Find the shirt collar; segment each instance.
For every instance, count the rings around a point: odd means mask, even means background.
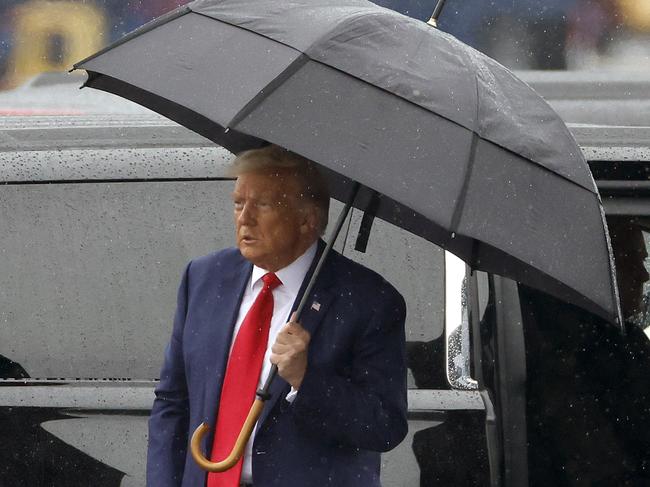
[[[275,272],[276,276],[281,280],[282,284],[278,289],[284,289],[289,292],[297,295],[304,279],[314,258],[317,251],[317,240],[299,257],[287,266]],[[252,290],[261,279],[268,271],[255,265],[253,267],[250,286]]]

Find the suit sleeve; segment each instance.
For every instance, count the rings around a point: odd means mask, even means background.
[[[294,418],[301,430],[324,441],[372,451],[388,451],[400,443],[408,432],[405,345],[405,306],[403,298],[393,289],[383,295],[389,299],[382,300],[376,308],[355,346],[351,374],[344,376],[331,370],[322,370],[310,364],[292,406]]]
[[[182,482],[188,439],[189,407],[183,355],[183,332],[187,310],[188,292],[188,276],[191,263],[187,265],[178,292],[177,305],[171,338],[167,346],[159,383],[155,390],[155,398],[149,420],[149,432],[147,466],[147,485],[151,487],[165,487],[180,486]]]

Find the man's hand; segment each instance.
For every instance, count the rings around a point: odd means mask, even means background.
[[[278,334],[275,342],[272,347],[270,359],[272,363],[277,365],[279,375],[291,385],[294,389],[298,390],[301,384],[305,374],[307,366],[307,355],[310,338],[310,334],[296,321],[296,313],[293,313],[289,322],[285,324]]]

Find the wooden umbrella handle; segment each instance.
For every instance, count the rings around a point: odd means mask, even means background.
[[[210,428],[206,423],[201,423],[193,433],[190,444],[190,449],[192,456],[201,469],[210,472],[222,472],[235,466],[243,455],[247,443],[252,433],[256,423],[264,407],[264,402],[261,398],[256,398],[252,405],[247,417],[231,452],[225,459],[219,462],[213,462],[207,459],[202,452],[200,445],[203,438],[206,433]]]

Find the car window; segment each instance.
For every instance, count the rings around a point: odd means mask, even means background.
[[[120,182],[61,184],[20,184],[3,186],[0,190],[0,250],[6,258],[0,259],[0,354],[18,364],[31,378],[115,378],[152,379],[158,377],[164,347],[169,337],[178,281],[185,264],[190,258],[232,244],[232,230],[223,223],[231,221],[230,200],[231,182],[196,182]]]
[[[650,340],[650,279],[645,279],[643,286],[643,293],[640,313],[636,319],[637,324],[641,327]],[[646,257],[644,259],[644,268],[646,273],[650,273],[650,261],[648,255],[650,252],[650,231],[644,229],[642,233],[643,234],[646,253]]]
[[[447,388],[444,364],[444,339],[443,334],[445,305],[444,304],[444,253],[441,248],[402,229],[378,219],[374,221],[366,251],[362,252],[355,249],[363,212],[354,209],[349,222],[350,224],[339,241],[339,247],[344,249],[345,255],[377,271],[396,287],[405,298],[407,306],[406,331],[408,371],[408,386],[412,389],[434,389]]]
[[[610,217],[608,223],[616,267],[621,306],[624,319],[643,329],[646,335],[650,336],[650,281],[649,276],[650,262],[648,258],[650,241],[650,218],[641,216],[639,217]]]

